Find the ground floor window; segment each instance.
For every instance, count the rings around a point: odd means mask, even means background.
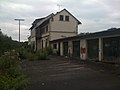
[[[53,44],[53,49],[57,49],[57,44]]]

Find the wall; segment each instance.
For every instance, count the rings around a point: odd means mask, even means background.
[[[51,36],[51,40],[57,39],[62,37],[60,36],[68,36],[66,37],[75,36],[77,33],[78,25],[78,21],[71,16],[68,12],[64,11],[62,11],[62,12],[57,14],[53,17],[53,21],[49,20],[52,22],[50,22],[51,24],[50,28]],[[59,18],[60,14],[61,15],[67,16],[65,15],[69,16],[69,21],[60,21]]]
[[[88,59],[87,58],[87,43],[86,39],[81,39],[80,42],[80,58],[84,60]]]
[[[50,41],[57,39],[64,38],[68,37],[75,36],[75,33],[68,33],[56,32],[50,32]]]

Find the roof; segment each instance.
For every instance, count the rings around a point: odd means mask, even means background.
[[[29,30],[33,29],[37,24],[39,22],[43,20],[44,19],[46,18],[38,18],[40,19],[35,19],[35,20],[32,24],[32,25]]]
[[[37,22],[36,26],[36,28],[43,23],[44,22],[50,19],[54,14],[52,13],[50,14],[43,19],[41,21]],[[39,24],[38,26],[37,24],[38,24]]]
[[[107,37],[120,36],[120,28],[113,28],[103,31],[99,32],[91,33],[84,34],[71,37],[69,37],[58,39],[52,41],[50,42],[60,41],[72,39],[92,39],[101,37],[106,38]]]

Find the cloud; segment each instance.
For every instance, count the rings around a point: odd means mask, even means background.
[[[61,9],[65,8],[69,11],[78,19],[82,22],[82,25],[79,26],[79,32],[94,32],[104,30],[113,27],[119,27],[120,25],[120,5],[119,7],[120,0],[0,0],[0,27],[4,33],[10,36],[12,36],[13,39],[18,40],[18,22],[14,21],[15,18],[22,18],[26,20],[23,22],[21,22],[21,40],[27,40],[29,33],[28,29],[31,27],[31,23],[37,18],[40,18],[46,16],[51,13],[55,13],[58,11],[58,7],[57,4],[63,5],[61,7]]]

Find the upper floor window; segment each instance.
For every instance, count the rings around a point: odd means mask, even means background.
[[[60,15],[59,20],[62,21],[64,20],[64,16],[62,15]]]
[[[65,16],[65,21],[69,21],[69,16]]]
[[[46,32],[48,32],[48,26],[46,26]]]

